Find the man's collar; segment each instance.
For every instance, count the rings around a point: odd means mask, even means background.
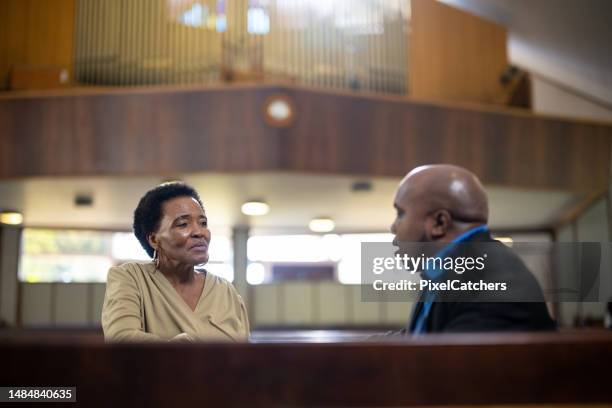
[[[463,242],[468,240],[479,233],[484,232],[488,232],[488,226],[485,224],[478,226],[466,231],[455,238],[451,243],[456,243]]]
[[[476,235],[487,232],[489,231],[488,226],[485,224],[473,228],[469,230],[464,232],[455,238],[435,255],[436,258],[443,258],[447,256],[459,243],[465,242],[469,240]],[[432,271],[425,270],[422,275],[430,279],[436,279],[442,274],[442,270],[430,270]]]

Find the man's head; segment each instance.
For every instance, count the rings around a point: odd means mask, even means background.
[[[429,165],[416,168],[409,172],[399,185],[394,202],[397,213],[396,219],[391,227],[391,231],[395,236],[394,242],[397,246],[402,243],[417,242],[449,242],[462,233],[479,225],[486,224],[488,220],[488,202],[485,191],[477,177],[472,173],[464,168],[452,165]]]

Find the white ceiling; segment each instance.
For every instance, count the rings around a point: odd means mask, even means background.
[[[194,186],[200,192],[212,229],[226,229],[240,225],[253,227],[257,231],[305,232],[310,219],[317,216],[328,216],[336,220],[337,232],[387,231],[394,216],[392,204],[399,178],[370,178],[374,188],[368,192],[352,192],[350,186],[355,181],[364,180],[356,177],[268,173],[251,173],[247,174],[196,174],[180,175],[181,179]],[[73,227],[86,227],[116,229],[130,229],[133,211],[139,199],[146,191],[165,179],[161,177],[107,177],[31,178],[22,180],[0,181],[0,209],[15,209],[23,212],[26,226]],[[547,225],[579,198],[567,192],[551,191],[533,191],[487,186],[491,210],[490,225],[497,229],[534,228]],[[266,216],[249,218],[240,213],[241,202],[251,198],[262,198],[270,204],[272,210]],[[76,207],[73,202],[76,194],[93,194],[94,202],[92,207]]]
[[[612,1],[608,0],[439,0],[443,2],[481,16],[505,26],[509,33],[508,53],[511,61],[535,74],[538,74],[585,93],[608,104],[612,104],[612,54],[610,44],[612,36]]]

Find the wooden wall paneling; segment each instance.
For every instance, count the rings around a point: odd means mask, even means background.
[[[610,144],[612,140],[612,126],[602,124],[570,121],[559,118],[546,118],[535,115],[428,104],[387,99],[363,98],[319,93],[303,90],[296,93],[296,105],[300,114],[292,128],[283,130],[287,140],[283,146],[283,163],[291,164],[295,170],[402,176],[413,167],[421,164],[446,162],[465,166],[473,170],[487,183],[539,188],[573,189],[587,191],[607,186]]]
[[[4,108],[0,107],[0,129],[4,129],[3,169],[9,173],[26,175],[45,174],[127,173],[132,174],[155,173],[162,171],[176,171],[229,170],[236,171],[273,169],[277,167],[277,131],[264,123],[259,113],[268,92],[238,93],[220,91],[209,93],[99,95],[81,96],[74,98],[56,97],[37,99],[17,99]]]
[[[70,92],[46,97],[0,97],[0,131],[3,141],[0,151],[0,178],[40,175],[151,174],[208,171],[232,172],[269,170],[401,177],[414,166],[430,163],[452,163],[472,169],[485,183],[526,188],[572,190],[580,193],[608,189],[612,138],[612,125],[540,116],[511,110],[494,110],[469,106],[416,102],[399,98],[365,96],[308,90],[297,87],[243,86],[185,91],[166,89],[127,91]],[[266,125],[262,112],[264,101],[273,93],[285,93],[295,101],[296,121],[289,127],[278,129]]]
[[[71,75],[72,73],[74,49],[73,41],[75,20],[75,0],[28,0],[29,4],[28,11],[28,30],[26,47],[27,59],[28,64],[41,66],[52,65],[68,68]]]
[[[25,47],[26,39],[25,22],[27,19],[27,2],[23,0],[4,0],[0,5],[0,89],[7,89],[9,80],[9,74],[11,66],[16,63],[21,64],[25,63],[25,56],[23,52]]]
[[[482,102],[496,102],[504,91],[499,79],[507,65],[506,46],[506,32],[505,28],[476,16],[434,0],[411,0],[411,28],[409,36],[410,49],[409,62],[409,95],[416,98],[453,100]]]
[[[27,57],[25,53],[27,38],[28,0],[3,0],[0,4],[0,89],[7,89],[9,82],[9,77],[11,66],[15,64],[23,64],[27,63]]]
[[[73,65],[74,43],[75,0],[3,0],[0,4],[0,89],[7,89],[10,71],[13,66],[24,66],[32,68],[59,67],[67,69],[71,79]]]

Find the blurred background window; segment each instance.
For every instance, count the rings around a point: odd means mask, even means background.
[[[131,261],[148,262],[150,259],[132,232],[120,232],[93,230],[49,229],[25,228],[22,237],[19,280],[27,283],[48,282],[105,282],[109,267]],[[216,234],[210,245],[210,261],[203,268],[233,282],[233,253],[230,239],[226,236]]]
[[[313,281],[337,281],[344,284],[359,284],[361,280],[360,276],[361,242],[391,242],[393,238],[391,234],[385,233],[366,233],[364,234],[334,234],[318,235],[312,234],[251,236],[247,242],[247,254],[249,263],[247,269],[247,282],[254,285],[292,280]]]

